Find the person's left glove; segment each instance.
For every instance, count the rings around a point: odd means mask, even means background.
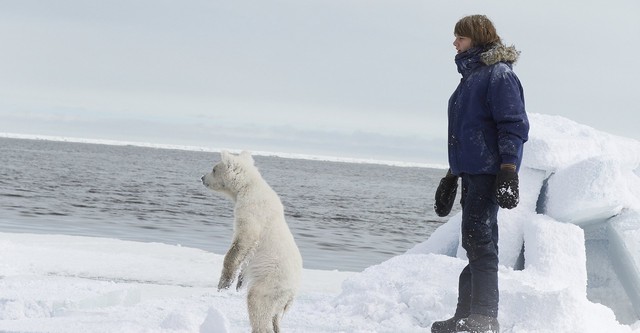
[[[495,187],[496,199],[499,206],[503,208],[510,209],[515,208],[519,202],[519,182],[515,164],[502,164],[500,170],[496,176]]]

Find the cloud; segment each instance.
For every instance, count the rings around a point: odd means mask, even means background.
[[[498,1],[442,3],[437,6],[418,0],[382,1],[293,0],[187,1],[85,1],[65,0],[48,3],[44,1],[0,2],[0,40],[5,51],[0,54],[0,108],[0,130],[45,131],[56,136],[66,132],[101,133],[117,140],[128,123],[138,123],[138,133],[128,133],[146,140],[192,141],[190,128],[199,122],[214,124],[216,131],[242,132],[250,128],[256,133],[270,133],[261,138],[275,150],[318,148],[342,154],[377,154],[374,144],[383,147],[396,143],[395,152],[429,143],[444,156],[447,100],[460,79],[453,62],[452,27],[460,17],[474,13],[486,13],[496,24],[504,40],[522,49],[522,58],[515,68],[524,86],[529,112],[558,114],[612,133],[640,138],[636,126],[640,118],[635,100],[635,78],[640,76],[640,65],[634,58],[639,48],[627,38],[640,33],[640,25],[634,16],[640,9],[640,3],[630,0],[599,3],[537,1],[524,4]],[[362,142],[358,133],[375,134],[368,146],[333,143],[338,142]],[[19,111],[33,117],[50,117],[49,123],[7,116]],[[245,136],[228,134],[237,146],[249,144]],[[100,123],[99,131],[88,131],[81,127],[91,123]],[[315,133],[325,133],[324,140],[307,142]],[[58,119],[62,109],[77,119]],[[185,130],[169,130],[163,124],[185,126]],[[424,153],[412,150],[416,159]]]

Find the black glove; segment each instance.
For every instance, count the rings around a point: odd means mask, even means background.
[[[503,164],[496,177],[495,186],[495,190],[497,202],[500,207],[508,209],[515,208],[519,202],[519,184],[518,175],[516,171],[516,166],[512,164]]]
[[[435,196],[434,210],[438,216],[443,217],[447,216],[450,212],[454,203],[456,195],[458,184],[458,176],[452,175],[450,169],[444,178],[442,178],[436,191]]]

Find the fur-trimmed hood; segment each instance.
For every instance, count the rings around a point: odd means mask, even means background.
[[[480,54],[481,61],[487,65],[491,65],[500,62],[504,62],[508,63],[513,64],[517,61],[520,55],[520,51],[517,50],[514,45],[508,46],[501,44],[497,44]]]
[[[501,62],[506,64],[510,67],[518,60],[520,53],[514,46],[506,46],[500,43],[486,48],[474,47],[462,53],[457,54],[455,57],[455,61],[459,72],[465,77],[473,70],[478,67],[494,65]]]

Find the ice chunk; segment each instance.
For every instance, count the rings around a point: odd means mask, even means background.
[[[436,229],[427,240],[414,246],[405,253],[410,254],[427,254],[432,253],[437,254],[441,254],[449,256],[455,256],[459,245],[460,233],[460,227],[462,215],[463,214],[459,213],[455,215],[447,222]]]
[[[553,171],[561,169],[590,158],[601,156],[609,156],[634,170],[640,163],[640,143],[636,140],[620,137],[599,131],[591,127],[577,123],[564,117],[530,113],[529,118],[532,125],[529,134],[529,141],[524,145],[523,166],[541,170]]]
[[[640,213],[637,211],[629,211],[612,219],[609,224],[609,234],[610,252],[612,260],[612,264],[629,298],[633,304],[637,315],[640,319]]]
[[[633,204],[629,199],[628,183],[635,180],[628,178],[633,174],[630,170],[625,174],[619,161],[605,158],[591,158],[558,171],[549,178],[547,189],[547,200],[545,204],[545,213],[550,216],[560,221],[581,225],[586,225],[595,221],[600,221],[619,214],[623,207]]]
[[[213,307],[210,307],[204,321],[201,325],[199,331],[201,333],[226,333],[230,332],[230,325],[228,319],[217,309]]]

